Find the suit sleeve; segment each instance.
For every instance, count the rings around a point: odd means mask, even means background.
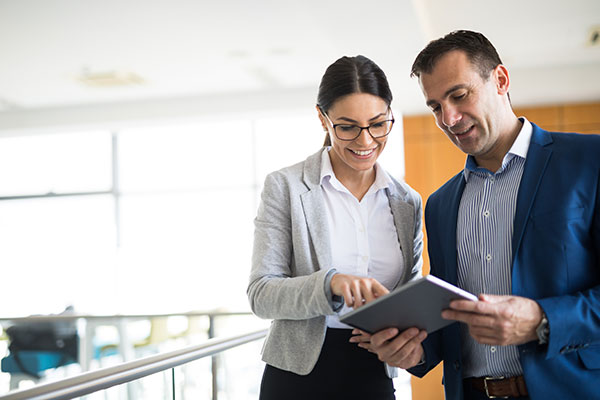
[[[284,178],[279,173],[273,173],[266,178],[259,208],[255,222],[255,227],[252,266],[247,293],[252,311],[261,318],[298,320],[333,314],[332,299],[327,298],[325,285],[332,273],[331,269],[323,269],[309,275],[301,276],[294,276],[293,267],[293,242],[291,220],[292,201],[289,189]]]
[[[598,171],[595,192],[595,199],[589,232],[591,266],[585,269],[591,282],[595,281],[595,285],[586,290],[578,291],[569,295],[552,297],[537,300],[547,316],[550,328],[550,335],[546,355],[546,359],[588,347],[593,342],[597,343],[600,339],[600,171]],[[581,265],[573,265],[568,268],[585,268]]]

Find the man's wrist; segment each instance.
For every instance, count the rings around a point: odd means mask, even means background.
[[[547,344],[549,339],[549,323],[546,315],[542,310],[542,318],[540,322],[536,328],[536,335],[538,340],[538,344],[543,345],[543,344]]]

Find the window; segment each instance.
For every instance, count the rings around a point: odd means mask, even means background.
[[[261,187],[268,173],[301,161],[321,148],[325,134],[314,112],[253,119],[227,120],[220,118],[205,122],[122,129],[115,132],[97,131],[0,138],[0,241],[3,245],[0,260],[8,282],[2,286],[4,299],[14,299],[3,313],[10,316],[59,312],[71,303],[77,311],[87,313],[151,313],[228,308],[232,310],[247,310],[246,287],[250,269],[254,224]],[[403,165],[402,144],[401,129],[395,126],[381,162],[396,177]]]
[[[107,132],[79,132],[77,133],[2,138],[0,149],[0,196],[11,196],[39,194],[96,191],[105,191],[111,189],[111,135]]]

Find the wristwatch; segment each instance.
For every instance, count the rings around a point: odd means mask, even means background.
[[[539,325],[537,326],[536,330],[536,334],[538,338],[538,342],[541,346],[541,344],[546,344],[548,343],[549,333],[549,325],[548,320],[545,313],[543,313],[541,321]]]

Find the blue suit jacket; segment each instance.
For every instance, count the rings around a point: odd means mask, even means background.
[[[512,241],[513,256],[512,267],[512,294],[537,300],[548,317],[550,329],[549,344],[542,346],[532,341],[517,347],[531,399],[569,398],[600,399],[600,275],[600,136],[547,132],[533,124],[533,132],[518,193]],[[432,274],[457,285],[457,262],[456,233],[458,209],[465,183],[462,171],[434,193],[428,200],[425,215]],[[458,322],[428,336],[424,344],[426,363],[409,371],[420,377],[444,360],[444,385],[447,399],[463,399],[461,347]]]

